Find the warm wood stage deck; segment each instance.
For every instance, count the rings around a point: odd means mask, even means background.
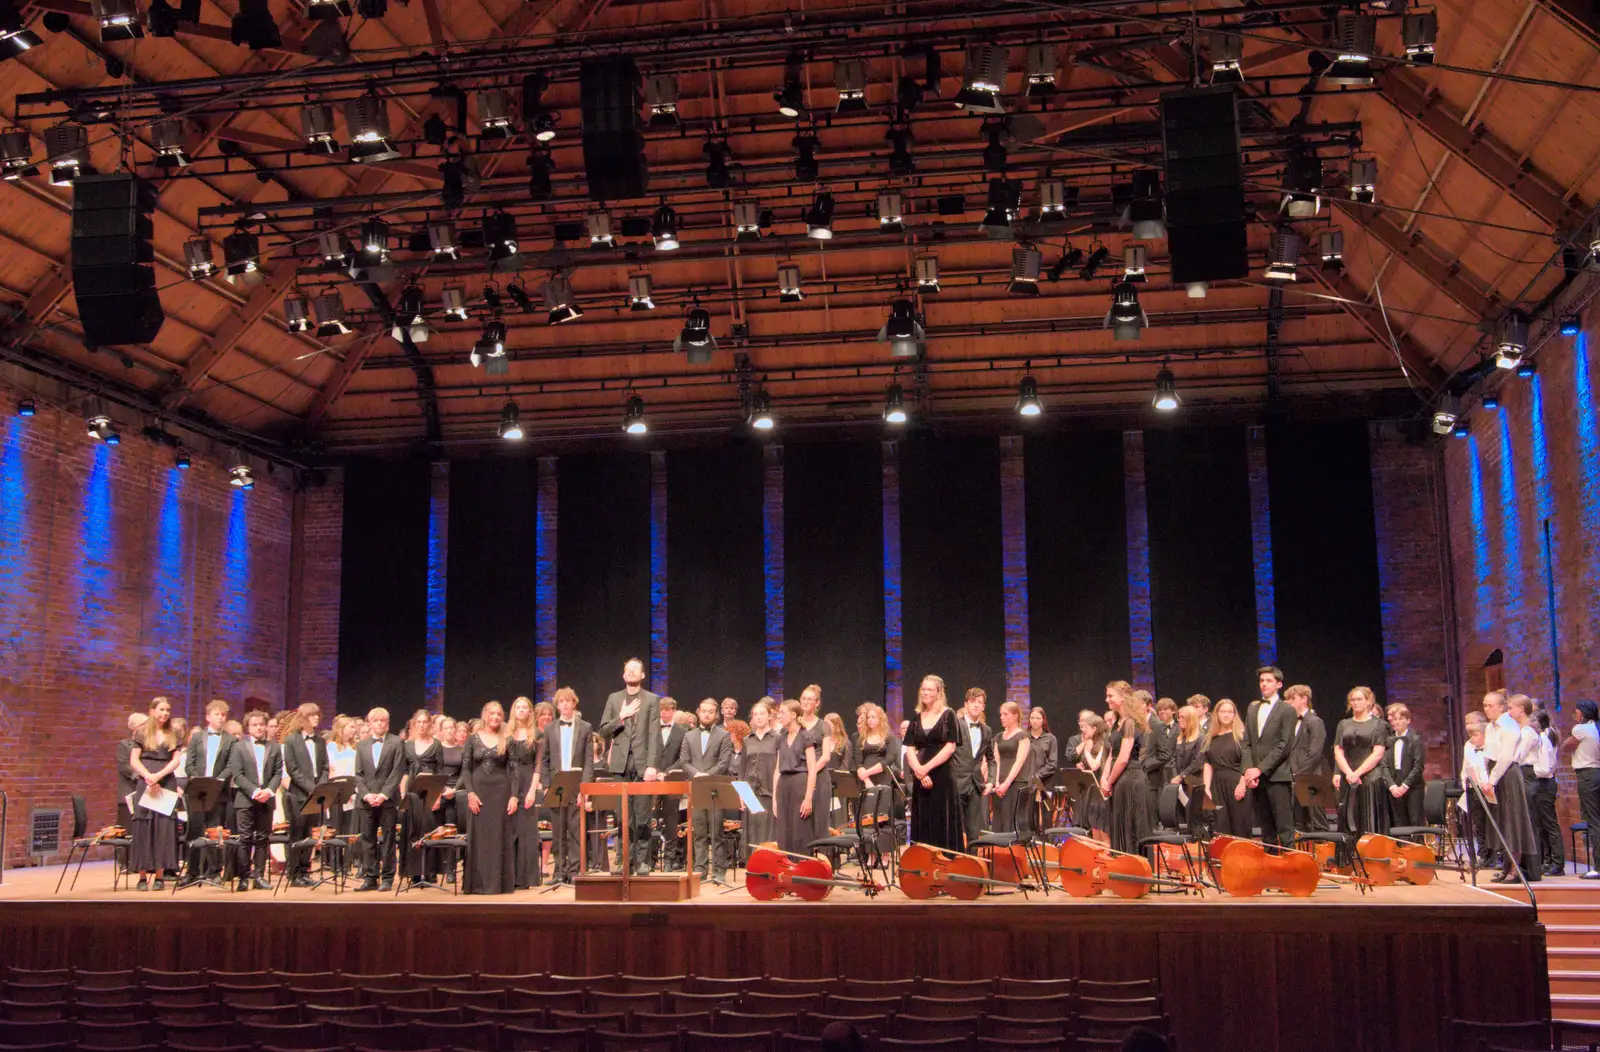
[[[569,890],[498,897],[458,897],[432,890],[393,894],[316,891],[234,894],[205,888],[163,893],[111,892],[109,864],[86,866],[75,893],[53,894],[58,868],[7,872],[0,888],[0,962],[27,966],[276,968],[362,972],[517,972],[894,977],[1159,977],[1179,1048],[1187,1052],[1436,1051],[1441,1018],[1517,1019],[1549,1016],[1549,992],[1544,930],[1528,906],[1445,877],[1428,888],[1328,889],[1309,899],[1163,895],[1132,901],[1007,894],[969,903],[909,900],[896,890],[873,899],[839,890],[823,903],[753,902],[745,892],[708,888],[695,900],[671,904],[574,902]],[[1261,1020],[1276,1020],[1271,1033],[1261,1033]]]

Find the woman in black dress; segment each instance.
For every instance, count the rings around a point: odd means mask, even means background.
[[[1122,720],[1108,740],[1110,756],[1104,789],[1110,801],[1111,811],[1109,833],[1113,849],[1129,853],[1140,852],[1140,840],[1149,835],[1148,779],[1141,764],[1143,739],[1149,729],[1149,710],[1141,693],[1133,691],[1130,685],[1121,680],[1108,685],[1108,693],[1116,687],[1121,698]]]
[[[425,797],[409,790],[414,778],[421,774],[439,774],[443,743],[434,736],[434,716],[428,709],[417,709],[409,722],[407,739],[402,743],[405,765],[405,774],[401,789],[403,806],[406,810],[406,836],[400,841],[401,861],[405,871],[414,880],[421,878],[431,880],[436,877],[437,858],[434,853],[413,851],[410,846],[437,825],[437,812],[425,807]],[[424,856],[426,856],[426,872],[424,872]]]
[[[1188,787],[1185,783],[1186,776],[1202,776],[1205,762],[1204,752],[1206,741],[1200,730],[1199,710],[1188,704],[1178,710],[1176,718],[1177,728],[1173,750],[1173,774],[1170,783],[1179,786],[1180,806],[1190,835],[1204,839],[1206,826],[1203,793]]]
[[[738,777],[745,781],[765,809],[761,814],[745,813],[742,818],[743,859],[748,860],[749,852],[759,845],[776,840],[776,827],[773,816],[773,779],[777,759],[778,733],[773,726],[774,702],[769,698],[763,698],[752,707],[749,721],[752,731],[745,739]]]
[[[452,825],[461,830],[462,824],[458,819],[456,792],[462,768],[462,750],[461,743],[464,738],[457,730],[464,726],[450,717],[440,717],[436,726],[436,734],[441,746],[438,772],[446,777],[447,785],[441,796],[439,806],[435,816],[438,825]]]
[[[821,687],[811,683],[803,690],[799,699],[800,710],[799,725],[813,747],[810,762],[814,779],[809,813],[813,840],[829,836],[831,782],[826,737],[828,729],[821,716]]]
[[[895,773],[901,768],[902,743],[890,730],[886,711],[880,706],[868,701],[857,708],[857,733],[853,745],[856,775],[863,785],[862,811],[879,830],[880,843],[888,836],[892,838],[895,817],[903,809],[903,798],[897,788]]]
[[[999,707],[1001,730],[993,739],[990,759],[994,780],[995,813],[993,828],[998,832],[1014,832],[1024,834],[1028,832],[1033,790],[1033,740],[1023,727],[1020,705],[1008,700]]]
[[[1205,793],[1215,809],[1212,813],[1213,832],[1246,838],[1252,835],[1254,823],[1249,789],[1244,786],[1242,776],[1248,765],[1245,758],[1244,729],[1235,704],[1229,699],[1222,698],[1215,705],[1201,752],[1203,760],[1202,776]]]
[[[920,684],[916,712],[907,725],[905,759],[912,782],[910,836],[912,841],[954,851],[963,851],[964,835],[960,801],[949,762],[957,746],[959,734],[955,715],[948,705],[944,681],[936,675],[927,675]]]
[[[807,845],[815,838],[812,813],[815,784],[815,753],[819,750],[811,736],[800,724],[801,704],[791,699],[779,704],[772,810],[778,847],[785,852],[805,853]]]
[[[1338,794],[1339,830],[1357,836],[1368,833],[1386,833],[1388,829],[1387,791],[1382,782],[1380,766],[1391,729],[1377,712],[1374,694],[1368,687],[1358,686],[1347,694],[1347,703],[1351,716],[1340,721],[1336,728],[1333,751],[1335,766],[1333,784]]]
[[[482,711],[482,728],[468,738],[464,750],[460,788],[466,792],[467,807],[471,815],[463,891],[478,894],[509,893],[515,889],[515,850],[513,820],[518,801],[513,791],[517,774],[509,749],[509,737],[504,726],[504,711],[499,701],[490,701]]]
[[[1059,768],[1058,741],[1050,729],[1046,712],[1040,706],[1031,706],[1028,712],[1027,725],[1031,742],[1031,755],[1033,759],[1033,780],[1037,788],[1036,804],[1034,811],[1036,822],[1035,829],[1040,830],[1058,824],[1054,819],[1054,809],[1055,790],[1049,788]]]
[[[154,890],[163,890],[165,875],[176,876],[178,864],[177,820],[174,813],[163,814],[140,805],[140,799],[151,786],[175,791],[175,773],[182,758],[177,737],[171,725],[171,703],[166,697],[155,697],[150,704],[145,724],[129,753],[129,766],[138,779],[131,810],[133,816],[129,868],[139,873],[138,891],[150,889],[150,876],[154,874]]]
[[[833,793],[833,771],[850,771],[854,769],[852,745],[841,716],[836,713],[827,713],[822,720],[824,761],[819,778],[826,780],[825,791],[818,793],[831,809],[828,822],[822,824],[820,836],[831,836],[831,826],[845,826],[851,821],[841,800],[835,808]]]
[[[513,792],[517,800],[517,810],[512,823],[515,842],[515,887],[519,890],[540,885],[542,852],[534,786],[538,741],[538,735],[531,699],[518,696],[511,706],[507,723],[508,751],[516,773],[516,780]]]
[[[1110,804],[1103,790],[1103,776],[1110,756],[1107,739],[1107,725],[1101,716],[1089,710],[1082,710],[1079,715],[1079,730],[1075,766],[1080,770],[1093,775],[1093,782],[1083,792],[1077,803],[1074,824],[1085,830],[1105,832],[1110,826]]]

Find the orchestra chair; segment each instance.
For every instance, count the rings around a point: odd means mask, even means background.
[[[491,1021],[446,1023],[422,1022],[414,1024],[414,1028],[428,1047],[456,1048],[461,1047],[496,1048],[499,1027]]]
[[[405,989],[411,986],[411,981],[405,973],[384,973],[368,974],[342,973],[343,983],[369,992]]]
[[[777,1052],[818,1052],[821,1048],[822,1041],[819,1035],[784,1033],[779,1035]],[[865,1048],[871,1048],[873,1037],[863,1033],[863,1043]]]
[[[352,1045],[362,1048],[395,1050],[395,1052],[416,1052],[426,1047],[415,1028],[407,1024],[390,1024],[366,1025],[338,1021],[325,1024],[335,1045]]]
[[[779,1035],[776,1031],[745,1033],[710,1033],[690,1030],[680,1033],[680,1052],[773,1052],[777,1043]]]
[[[993,992],[993,980],[987,979],[961,980],[923,979],[918,994],[940,998],[979,997],[986,997]]]
[[[502,1028],[499,1052],[588,1052],[590,1032],[587,1028],[527,1028],[513,1026]]]
[[[626,1012],[600,1013],[569,1012],[557,1010],[552,1010],[547,1013],[547,1025],[553,1028],[573,1028],[580,1027],[587,1030],[599,1028],[622,1032],[625,1028]]]
[[[287,971],[274,969],[267,974],[272,978],[290,988],[300,987],[317,988],[342,984],[349,986],[348,982],[332,971],[306,972]]]
[[[71,1020],[11,1021],[0,1021],[0,1046],[26,1046],[76,1042],[78,1034],[76,1024]]]
[[[34,1003],[71,1002],[76,1000],[77,990],[76,985],[70,979],[48,983],[23,983],[7,982],[0,986],[0,1002],[21,1004]]]
[[[478,985],[484,988],[495,988],[507,991],[514,989],[521,990],[542,990],[548,977],[546,973],[522,973],[512,974],[480,973],[477,978]]]
[[[545,1011],[541,1008],[511,1009],[491,1009],[479,1007],[467,1007],[466,1012],[468,1020],[475,1022],[492,1022],[503,1029],[512,1026],[537,1029],[545,1024]]]
[[[436,1002],[445,1006],[465,1009],[472,1008],[482,1008],[499,1009],[505,1005],[505,993],[503,989],[464,989],[446,986],[439,986],[434,989]]]
[[[224,1009],[231,1012],[235,1022],[255,1022],[271,1024],[284,1024],[299,1023],[303,1021],[299,1006],[295,1004],[268,1006],[232,1006],[224,1004]]]
[[[1105,1019],[1145,1018],[1163,1015],[1160,995],[1121,997],[1089,996],[1079,993],[1075,1003],[1075,1014]]]
[[[1535,1020],[1508,1022],[1485,1022],[1451,1019],[1448,1024],[1444,1048],[1449,1052],[1479,1052],[1486,1044],[1511,1049],[1546,1050],[1551,1048],[1552,1026],[1550,1020]]]
[[[191,1047],[208,1047],[212,1045],[234,1045],[237,1034],[235,1024],[230,1020],[206,1022],[182,1023],[164,1021],[160,1023],[162,1043],[168,1045],[182,1044]]]
[[[149,1022],[117,1023],[93,1023],[79,1020],[77,1024],[79,1048],[87,1052],[102,1050],[109,1052],[126,1052],[130,1049],[146,1047],[159,1047],[161,1035],[160,1028]]]
[[[381,1004],[388,1013],[418,1009],[433,1009],[433,991],[428,988],[408,988],[377,991],[364,989],[368,1003]]]
[[[979,1035],[972,1040],[973,1052],[1068,1052],[1072,1043],[1065,1037],[1022,1038],[1001,1038]]]
[[[275,982],[233,982],[212,980],[210,984],[212,998],[215,1002],[228,1004],[238,1007],[268,1007],[282,1004],[287,996],[284,987]]]
[[[148,1003],[137,1003],[106,1005],[87,1004],[80,1002],[77,1007],[77,1017],[80,1022],[97,1023],[116,1023],[147,1022],[154,1020],[154,1014]]]
[[[136,969],[128,969],[108,971],[100,971],[81,969],[72,969],[72,975],[79,989],[94,989],[136,987],[138,983],[138,974]]]
[[[1179,801],[1179,785],[1169,783],[1162,786],[1158,795],[1157,810],[1158,821],[1165,831],[1152,834],[1140,839],[1138,846],[1139,851],[1154,860],[1154,872],[1156,876],[1186,878],[1198,882],[1202,876],[1196,856],[1188,849],[1199,841],[1189,831],[1185,813]],[[1185,863],[1185,873],[1180,874],[1172,868],[1169,854],[1158,849],[1164,846],[1177,847]],[[1157,893],[1176,889],[1155,888]]]
[[[477,987],[477,976],[473,973],[429,974],[411,972],[407,973],[413,987],[423,986],[434,988],[442,986],[460,989],[471,989]]]
[[[298,1003],[311,1004],[324,1008],[363,1006],[367,1003],[361,991],[352,986],[310,986],[297,984],[286,984],[285,989],[289,999]]]
[[[1447,805],[1445,784],[1438,780],[1426,780],[1423,784],[1423,810],[1425,825],[1417,826],[1393,826],[1388,834],[1397,838],[1413,840],[1426,837],[1434,838],[1434,847],[1438,847],[1449,835],[1446,826],[1446,811]]]
[[[239,1033],[253,1043],[284,1049],[306,1050],[324,1047],[329,1044],[329,1034],[322,1023],[281,1024],[243,1023],[238,1026]]]
[[[669,992],[677,992],[685,990],[689,983],[691,977],[687,975],[665,976],[635,976],[623,974],[617,977],[622,990],[633,993],[652,991],[663,994]]]
[[[822,1007],[829,1015],[846,1017],[863,1015],[888,1014],[903,1010],[905,995],[862,997],[852,997],[839,994],[828,994]]]
[[[1026,979],[999,977],[994,982],[994,992],[999,995],[1031,997],[1061,994],[1071,994],[1075,992],[1076,979]]]
[[[142,986],[153,989],[163,989],[203,987],[208,981],[206,973],[203,969],[197,970],[165,970],[141,967],[137,971],[138,981]]]
[[[712,1031],[713,1012],[630,1012],[628,1020],[628,1032],[642,1034],[669,1033],[675,1034],[680,1030],[692,1029],[702,1031]]]
[[[547,986],[554,990],[570,990],[620,992],[619,976],[616,972],[589,976],[550,974],[546,979]]]
[[[1081,1015],[1073,1018],[1070,1031],[1081,1047],[1088,1041],[1090,1047],[1120,1047],[1122,1039],[1131,1028],[1140,1026],[1164,1036],[1170,1036],[1170,1020],[1164,1014],[1139,1017]]]
[[[1579,854],[1578,848],[1579,842],[1579,833],[1583,834],[1584,849],[1583,856],[1586,869],[1594,869],[1592,839],[1588,835],[1588,822],[1579,820],[1572,823],[1570,827],[1571,845],[1570,856],[1578,873],[1584,870],[1577,870]]]
[[[698,976],[691,977],[688,992],[705,995],[722,995],[735,996],[743,990],[759,988],[767,977],[759,976],[722,978]]]
[[[72,1019],[73,1009],[72,1001],[66,1000],[32,1001],[20,1002],[0,1000],[0,1017],[7,1021],[22,1022],[68,1020]]]
[[[113,848],[112,891],[118,890],[120,884],[127,880],[126,862],[128,850],[133,842],[131,836],[102,838],[88,835],[89,818],[85,797],[73,794],[70,798],[73,814],[73,827],[67,855],[57,884],[56,893],[60,891],[68,869],[72,867],[74,854],[79,852],[77,869],[73,872],[73,880],[69,890],[74,890],[83,865],[92,849],[97,846],[108,846]]]
[[[420,1024],[427,1023],[433,1024],[442,1023],[446,1024],[463,1022],[463,1010],[457,1007],[398,1007],[391,1005],[384,1005],[387,1020],[392,1023]]]

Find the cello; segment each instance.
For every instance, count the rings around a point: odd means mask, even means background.
[[[1258,841],[1234,838],[1221,850],[1219,882],[1228,893],[1237,897],[1259,896],[1267,887],[1276,888],[1296,897],[1310,897],[1317,888],[1322,874],[1316,858],[1304,852],[1291,850],[1270,855]]]
[[[823,858],[785,852],[760,846],[751,855],[746,865],[745,888],[758,901],[770,901],[789,895],[811,902],[824,900],[835,886],[857,887],[874,896],[881,889],[878,885],[865,881],[836,878],[831,865]]]
[[[1130,899],[1144,897],[1156,886],[1191,888],[1195,886],[1191,881],[1155,877],[1149,861],[1142,855],[1116,851],[1108,845],[1091,839],[1071,837],[1056,848],[1056,861],[1046,863],[1059,873],[1059,886],[1073,897],[1091,897],[1108,890],[1118,897]]]
[[[1430,884],[1434,879],[1439,865],[1433,849],[1424,844],[1396,839],[1382,834],[1369,833],[1361,836],[1357,841],[1356,850],[1372,883],[1378,885],[1391,885],[1401,880],[1416,885]]]
[[[963,900],[976,900],[987,886],[1014,888],[1015,884],[993,879],[989,876],[989,867],[983,858],[915,842],[904,850],[899,861],[899,886],[909,899],[928,899],[941,892]]]

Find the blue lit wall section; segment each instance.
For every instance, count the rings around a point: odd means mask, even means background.
[[[446,609],[449,497],[449,463],[441,461],[431,465],[427,580],[424,706],[434,712],[443,712],[447,613]]]
[[[1576,442],[1581,483],[1579,487],[1580,528],[1586,543],[1580,547],[1589,554],[1583,571],[1590,584],[1600,579],[1600,424],[1597,420],[1587,332],[1576,337],[1573,356]]]
[[[0,735],[11,730],[12,721],[5,700],[20,684],[30,665],[26,654],[33,644],[26,622],[34,601],[28,583],[29,570],[28,527],[29,497],[23,455],[23,432],[26,422],[17,418],[5,420],[3,441],[0,445],[0,656],[0,684],[8,688],[0,693]]]
[[[224,556],[221,607],[222,622],[218,627],[222,644],[218,651],[222,660],[218,678],[225,681],[229,676],[236,677],[235,687],[256,673],[242,665],[248,650],[248,640],[253,630],[253,611],[251,591],[251,559],[248,523],[249,493],[239,487],[232,490],[228,518]]]
[[[1522,515],[1517,500],[1515,458],[1509,410],[1498,411],[1499,458],[1497,484],[1497,499],[1500,522],[1501,567],[1503,584],[1500,623],[1502,627],[1503,643],[1521,653],[1527,621],[1524,605],[1525,591],[1524,579],[1528,567],[1522,533]]]
[[[549,700],[558,688],[557,644],[558,634],[557,581],[559,478],[557,457],[549,456],[539,458],[536,509],[536,568],[535,676],[540,699]]]
[[[667,535],[667,520],[668,514],[666,457],[664,452],[652,452],[651,457],[650,531],[650,580],[651,618],[650,689],[657,694],[669,694]]]
[[[1258,660],[1261,665],[1275,664],[1278,659],[1277,650],[1269,472],[1264,427],[1252,426],[1247,431],[1247,464],[1251,517],[1252,549],[1258,641]]]
[[[1019,436],[1005,436],[1000,439],[1001,460],[1002,565],[1005,624],[1004,631],[1006,666],[1006,699],[1026,709],[1031,706],[1031,672],[1026,519],[1026,477],[1023,439]]]
[[[763,560],[765,607],[765,684],[767,694],[777,700],[783,700],[786,649],[785,645],[784,470],[782,447],[773,445],[764,449],[763,482]]]
[[[1467,439],[1467,450],[1472,540],[1474,596],[1473,627],[1481,637],[1490,631],[1493,619],[1493,584],[1491,574],[1490,535],[1487,523],[1481,458],[1478,439],[1475,435]]]
[[[898,445],[894,442],[884,442],[882,464],[883,574],[885,646],[884,661],[884,706],[893,723],[903,719],[903,602],[901,563],[901,518],[898,464]]]
[[[184,541],[183,495],[186,472],[172,467],[167,469],[157,516],[153,572],[152,617],[149,646],[156,689],[173,697],[184,698],[190,704],[181,708],[191,720],[197,715],[189,692],[191,635],[188,569]]]
[[[80,531],[75,577],[81,621],[92,630],[78,639],[86,664],[102,664],[109,667],[121,667],[127,658],[118,643],[121,634],[115,625],[120,610],[116,595],[118,584],[111,463],[115,449],[103,443],[96,443],[81,508]]]

